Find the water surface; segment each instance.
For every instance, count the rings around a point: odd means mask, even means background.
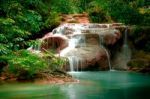
[[[79,79],[81,83],[77,83],[57,84],[52,84],[54,85],[46,84],[47,85],[28,83],[23,83],[5,84],[1,84],[0,87],[0,99],[150,99],[150,75],[141,74],[137,73],[126,72],[118,71],[101,71],[97,72],[70,72],[70,73],[75,79]]]

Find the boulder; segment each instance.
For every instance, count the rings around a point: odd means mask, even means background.
[[[66,37],[60,35],[56,35],[50,34],[42,38],[42,42],[40,47],[41,49],[41,51],[50,50],[48,49],[53,49],[57,52],[55,53],[60,53],[58,52],[68,46],[68,42]]]

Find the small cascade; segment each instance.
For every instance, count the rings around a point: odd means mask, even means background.
[[[69,61],[70,71],[74,71],[74,67],[75,59],[74,57],[67,57]]]
[[[131,58],[131,50],[129,46],[128,45],[128,27],[126,27],[123,37],[124,37],[123,40],[123,45],[120,52],[117,53],[114,61],[114,65],[116,69],[123,69],[124,70],[125,69],[126,71],[127,67],[127,63]]]
[[[68,39],[69,44],[68,47],[67,47],[61,51],[60,56],[67,56],[65,54],[69,52],[71,50],[76,48],[77,47],[85,47],[86,45],[86,40],[84,35],[74,35],[76,36],[71,36],[69,40]],[[75,56],[74,54],[73,56]]]
[[[70,37],[69,42],[69,46],[63,50],[61,51],[60,56],[67,57],[69,61],[70,69],[70,71],[79,71],[79,65],[80,67],[80,71],[82,68],[82,59],[80,57],[76,56],[76,54],[75,53],[71,53],[71,55],[66,55],[66,52],[67,54],[70,50],[75,49],[77,50],[76,47],[78,48],[81,47],[79,48],[87,46],[86,45],[85,35],[80,35],[82,34],[78,35],[74,35]]]
[[[69,63],[70,67],[70,70],[71,72],[76,71],[82,70],[82,68],[79,69],[79,66],[82,67],[82,61],[79,57],[75,56],[68,56]]]
[[[108,61],[109,70],[113,69],[112,68],[110,60],[110,54],[109,54],[107,49],[103,47],[106,53]]]
[[[65,57],[65,53],[69,52],[71,49],[75,49],[77,47],[85,47],[86,45],[85,40],[85,36],[83,35],[79,35],[81,36],[74,37],[73,36],[71,40],[70,38],[69,46],[65,49],[64,48],[64,52],[61,52],[61,56],[63,54]],[[68,57],[70,67],[70,71],[79,71],[79,66],[82,67],[82,59],[81,61],[80,57],[76,56],[75,52],[74,54],[73,52],[71,56],[67,56],[66,54],[67,59]],[[75,68],[77,69],[74,69]]]
[[[125,63],[124,65],[126,69],[126,65],[129,60],[130,60],[131,56],[131,50],[128,45],[128,41],[127,43],[128,39],[127,40],[128,36],[128,27],[126,27],[124,35],[124,42],[122,50],[123,52],[123,56]]]
[[[107,56],[109,69],[110,71],[112,69],[110,59],[110,55],[108,51],[104,46],[104,37],[103,36],[99,34],[99,39],[100,47],[103,48]]]
[[[80,35],[79,42],[78,42],[80,45],[80,47],[86,47],[86,39],[85,35]]]

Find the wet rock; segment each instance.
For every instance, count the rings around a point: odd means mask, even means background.
[[[64,36],[54,35],[49,35],[51,36],[47,36],[42,39],[41,50],[44,51],[49,49],[53,49],[57,51],[55,52],[58,52],[68,46],[67,38],[63,37]]]
[[[55,29],[50,33],[49,33],[42,38],[41,51],[52,49],[54,49],[58,55],[59,53],[61,57],[67,57],[70,63],[69,64],[74,66],[72,67],[73,70],[82,70],[93,67],[94,68],[98,68],[102,70],[108,69],[109,68],[108,63],[108,58],[109,56],[107,50],[104,46],[105,45],[112,45],[114,44],[120,39],[121,35],[120,31],[114,28],[112,24],[90,24],[92,23],[86,24],[79,24],[71,23],[73,24],[66,23],[68,24],[63,24],[58,27]],[[64,67],[68,70],[72,69],[68,65]],[[78,16],[73,16],[75,17],[79,16],[77,15]]]

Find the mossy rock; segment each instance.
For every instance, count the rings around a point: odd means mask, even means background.
[[[134,67],[132,68],[136,67],[139,68],[148,67],[150,65],[148,60],[146,59],[133,59],[129,61],[127,65],[131,67],[131,68]]]
[[[129,68],[129,70],[134,71],[142,72],[146,73],[144,72],[149,73],[150,73],[150,54],[143,51],[139,51],[135,52],[132,58],[127,64]]]

